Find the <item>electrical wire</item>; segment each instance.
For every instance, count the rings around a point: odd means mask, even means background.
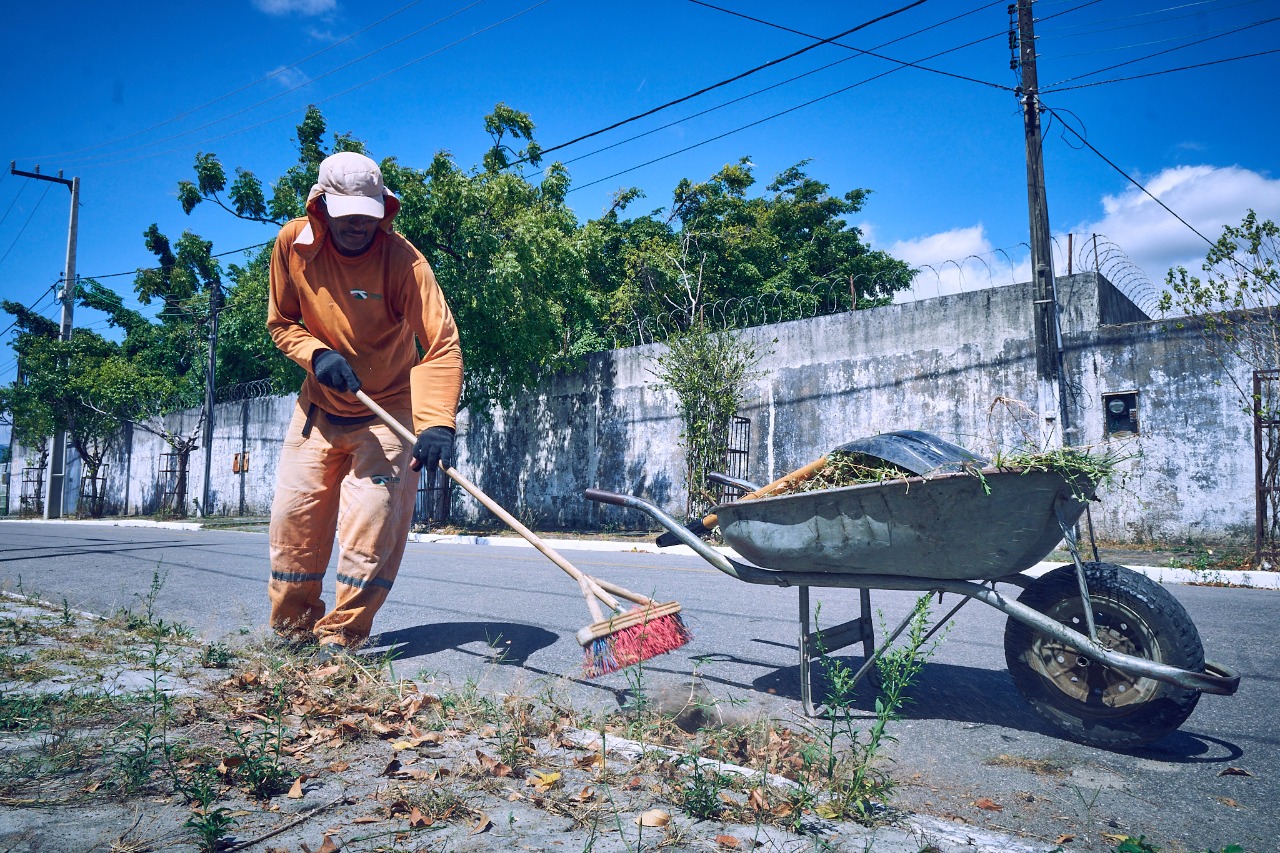
[[[1133,59],[1055,82],[1041,91],[1051,89],[1059,86],[1139,62],[1150,59],[1220,38],[1267,24],[1280,21],[1280,16],[1275,16],[1202,38],[1192,42]]]
[[[1142,21],[1117,27],[1088,30],[1078,33],[1063,33],[1064,30],[1078,29],[1140,18],[1146,18],[1166,12],[1221,2],[1221,0],[1200,0],[1195,2],[1112,18],[1087,23],[1060,25],[1041,32],[1041,37],[1048,36],[1054,38],[1069,38],[1094,35],[1105,32],[1113,32],[1117,30],[1151,26],[1152,21]],[[1202,12],[1195,12],[1181,15],[1162,18],[1159,23],[1199,16]],[[1235,8],[1256,3],[1263,0],[1243,0],[1216,10]]]
[[[724,138],[759,125],[856,88],[902,70],[903,66],[898,66],[850,85],[717,135],[596,180],[575,186],[567,191],[571,193],[601,183]],[[963,49],[997,36],[1006,35],[1003,30],[993,36],[985,36],[971,42],[941,51],[918,61],[924,62]]]
[[[1059,116],[1062,127],[1071,133],[1086,147],[1176,219],[1191,231],[1211,246],[1216,246],[1215,242],[1204,235],[1139,182],[1101,152],[1083,135],[1077,131],[1066,121]],[[1041,103],[1042,109],[1051,114],[1056,115],[1057,111]]]
[[[1043,90],[1041,94],[1053,94],[1098,86],[1147,78],[1182,71],[1190,70],[1273,54],[1280,52],[1280,48],[1276,48],[1244,55],[1209,61],[1136,75],[1081,84],[1074,86],[1068,86]]]
[[[31,211],[3,256],[0,256],[0,264],[2,264],[16,245],[35,213],[40,207],[53,184],[46,182],[44,190],[36,204]]]
[[[4,215],[0,217],[0,226],[4,222],[27,186],[27,182],[25,181],[19,184],[19,188],[13,200],[5,211]],[[7,172],[3,172],[4,177],[6,177],[11,173]]]
[[[480,4],[485,0],[474,0],[469,4],[425,26],[361,56],[256,103],[196,127],[166,137],[99,156],[112,157],[130,153],[173,141],[210,128],[245,114],[304,88],[322,79],[361,62],[408,39],[427,31]],[[90,155],[90,157],[74,158],[67,162],[74,164],[98,158]]]
[[[672,121],[578,156],[561,161],[566,165],[583,160],[598,154],[732,105],[847,62],[857,59],[862,52],[856,48],[834,43],[853,51],[857,51],[857,55],[851,55],[779,82]],[[1006,0],[997,0],[997,2],[980,7],[886,42],[876,46],[877,50],[945,25],[994,5],[999,5]],[[980,42],[974,41],[963,46],[967,47]],[[991,37],[1005,34],[1002,30]]]
[[[689,0],[689,2],[760,24],[824,43],[829,43],[856,52],[860,55],[871,56],[875,58],[928,72],[994,87],[1006,91],[1013,91],[1010,88],[976,78],[931,68],[885,56],[870,50],[861,49],[817,36],[706,2],[702,0]],[[1006,5],[1006,0],[997,0],[934,26],[938,26],[996,5]]]
[[[866,21],[854,27],[792,52],[786,55],[749,69],[731,77],[709,85],[689,94],[611,124],[605,127],[577,137],[566,142],[540,150],[540,155],[545,155],[553,151],[561,149],[649,116],[787,61],[823,45],[895,16],[923,4],[926,0],[915,0],[911,3]],[[527,162],[527,157],[512,164]]]
[[[146,128],[109,141],[74,150],[24,159],[54,159],[109,147],[155,130],[199,112],[222,101],[241,93],[261,83],[271,80],[347,42],[352,40],[422,2],[424,0],[413,0],[407,4],[366,26],[287,66],[281,67],[243,86]],[[465,9],[484,1],[477,0]]]
[[[1181,41],[1208,33],[1211,34],[1226,33],[1233,28],[1224,27],[1206,31],[1202,33],[1183,34],[1167,38],[1100,49],[1067,54],[1051,54],[1037,53],[1038,62],[1048,59],[1053,59],[1057,60],[1097,55],[1148,47],[1160,44],[1166,44],[1170,42]]]
[[[128,275],[136,275],[142,272],[151,271],[161,271],[174,268],[178,263],[164,264],[151,267],[141,267],[134,270],[100,275],[85,275],[81,278],[97,280]],[[264,247],[272,241],[268,240],[260,243],[233,250],[226,251],[210,255],[210,258],[216,258]]]

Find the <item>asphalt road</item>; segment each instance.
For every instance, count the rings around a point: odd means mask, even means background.
[[[899,784],[893,804],[1044,842],[1045,850],[1111,851],[1106,835],[1143,835],[1163,852],[1214,850],[1236,842],[1254,853],[1280,853],[1280,760],[1274,716],[1280,705],[1275,638],[1280,592],[1175,585],[1171,589],[1194,618],[1209,657],[1240,671],[1243,685],[1234,697],[1205,696],[1183,729],[1142,750],[1119,754],[1068,742],[1031,712],[1008,678],[1003,659],[1003,615],[973,603],[956,615],[953,626],[917,681],[890,750]],[[590,620],[575,583],[531,547],[411,543],[392,596],[376,621],[375,647],[396,650],[398,674],[498,690],[525,690],[582,708],[615,709],[635,686],[636,675],[615,674],[590,682],[579,677],[581,654],[572,633]],[[0,586],[98,613],[143,609],[155,575],[163,580],[153,605],[157,616],[184,621],[213,641],[261,635],[266,617],[267,542],[262,533],[0,521]],[[679,600],[696,639],[685,648],[652,660],[642,675],[647,691],[668,697],[688,697],[694,678],[717,701],[717,713],[741,721],[766,712],[800,725],[795,591],[745,584],[722,575],[698,557],[619,551],[585,551],[563,547],[563,554],[582,569],[663,601]],[[814,590],[825,625],[856,616],[856,591]],[[893,623],[912,606],[913,594],[885,592],[872,595],[886,622]],[[858,700],[863,711],[873,708],[869,695]]]

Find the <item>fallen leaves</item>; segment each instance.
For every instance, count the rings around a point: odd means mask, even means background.
[[[1252,773],[1242,768],[1229,766],[1222,770],[1216,775],[1221,776],[1238,776],[1253,777]]]
[[[499,760],[488,755],[477,749],[475,753],[483,771],[495,777],[504,777],[511,776],[513,772],[512,768]]]

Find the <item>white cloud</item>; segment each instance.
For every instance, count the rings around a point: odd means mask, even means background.
[[[980,289],[1024,280],[1029,271],[1029,261],[993,247],[981,223],[907,240],[900,240],[885,247],[887,252],[919,269],[910,290],[901,293],[895,298],[900,302]]]
[[[1071,246],[1073,270],[1094,268],[1093,235],[1097,234],[1097,262],[1103,273],[1147,310],[1151,310],[1169,269],[1180,265],[1197,271],[1209,247],[1205,241],[1139,189],[1132,187],[1100,199],[1103,217],[1071,226],[1070,244],[1065,229],[1054,237],[1055,272],[1061,275],[1067,271],[1067,246]],[[1030,280],[1029,250],[1025,244],[1016,249],[994,249],[981,223],[895,242],[882,249],[920,269],[910,290],[896,295],[899,302]],[[1148,178],[1137,176],[1147,189],[1207,238],[1216,241],[1225,225],[1239,223],[1250,208],[1261,218],[1280,221],[1280,180],[1241,167],[1181,166],[1164,170]],[[867,237],[873,232],[871,223],[859,225]]]
[[[267,14],[281,16],[289,14],[297,14],[305,16],[318,15],[333,10],[336,6],[336,0],[252,0],[254,7]]]
[[[1209,240],[1216,240],[1227,224],[1239,224],[1249,209],[1254,209],[1262,219],[1280,220],[1280,181],[1241,167],[1181,166],[1164,170],[1149,178],[1137,178],[1152,194]],[[1078,235],[1097,234],[1120,250],[1159,289],[1168,270],[1179,265],[1197,271],[1209,247],[1203,239],[1135,186],[1118,194],[1105,196],[1101,200],[1103,215],[1101,219],[1076,225],[1071,229]],[[1107,263],[1099,264],[1107,273]]]
[[[311,81],[309,76],[296,67],[288,67],[282,66],[272,71],[269,76],[285,90],[292,90]]]

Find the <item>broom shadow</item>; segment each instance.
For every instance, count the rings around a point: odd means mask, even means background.
[[[478,622],[447,622],[422,625],[380,633],[371,637],[362,649],[364,653],[389,653],[400,659],[418,657],[449,650],[472,654],[477,653],[465,647],[474,644],[489,646],[490,651],[483,656],[492,658],[496,664],[523,667],[534,653],[555,643],[560,638],[556,633],[531,625],[507,622],[482,621]]]

